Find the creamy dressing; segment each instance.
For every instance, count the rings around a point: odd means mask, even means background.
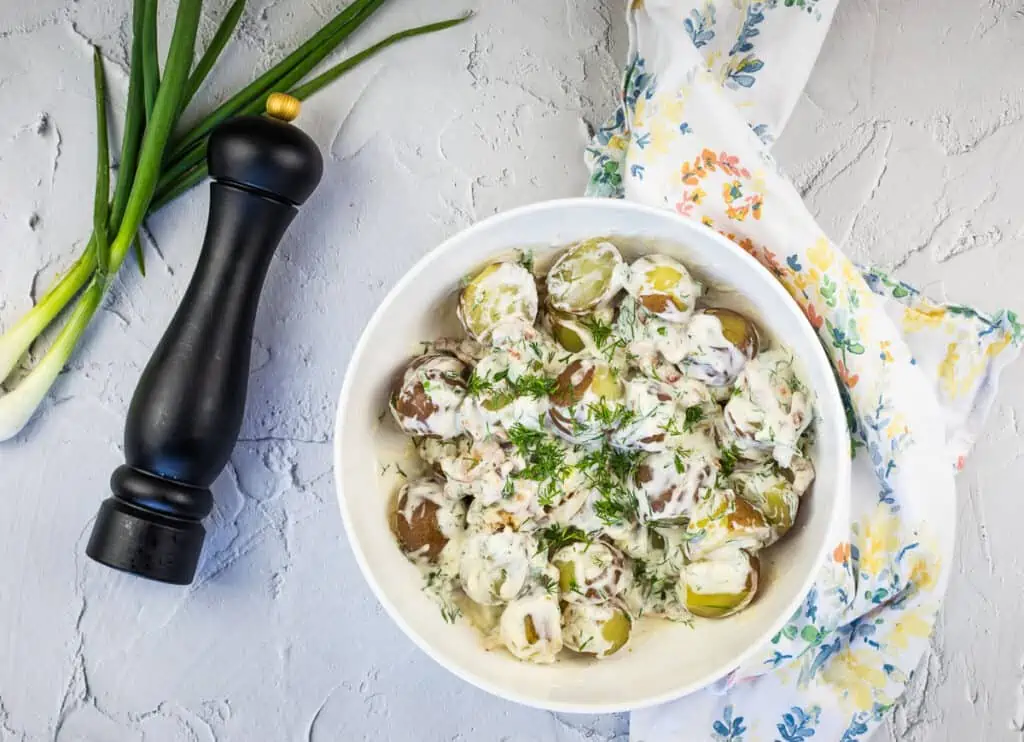
[[[679,262],[665,256],[650,255],[625,265],[613,244],[598,240],[590,247],[565,254],[545,278],[547,306],[540,310],[534,275],[516,263],[491,264],[467,284],[459,300],[459,316],[472,338],[435,340],[405,371],[391,408],[403,431],[418,437],[416,449],[430,477],[407,484],[396,518],[436,519],[437,534],[408,556],[423,569],[427,588],[451,621],[460,609],[482,632],[489,646],[503,646],[518,659],[548,664],[565,648],[602,658],[626,644],[633,621],[652,615],[678,621],[729,615],[753,599],[757,583],[755,553],[785,534],[815,473],[803,454],[803,434],[813,417],[810,399],[785,349],[733,345],[720,318],[697,305],[703,289]],[[728,314],[730,336],[739,337],[744,317]]]
[[[511,601],[502,614],[500,621],[499,636],[505,647],[519,659],[545,664],[553,663],[563,646],[561,619],[561,614],[556,596],[543,590]]]
[[[591,604],[581,603],[567,605],[563,613],[564,624],[562,634],[565,645],[574,651],[594,655],[599,658],[609,656],[621,647],[614,637],[615,619],[628,621],[623,608],[613,604]]]
[[[685,350],[683,361],[684,368],[689,377],[701,381],[710,386],[722,387],[732,384],[749,360],[747,354],[727,339],[724,335],[721,321],[715,316],[704,313],[696,313],[686,327]]]
[[[488,605],[511,601],[521,595],[527,586],[531,571],[531,555],[536,553],[536,541],[530,535],[509,530],[503,530],[495,533],[484,531],[471,532],[465,541],[460,555],[459,575],[462,589],[470,599],[477,603]]]
[[[759,448],[770,451],[773,458],[783,467],[788,466],[797,451],[799,438],[812,421],[811,404],[805,388],[796,375],[791,354],[786,349],[776,349],[763,352],[747,364],[736,383],[736,393],[731,397],[724,410],[726,424],[744,447]]]
[[[414,435],[435,436],[445,439],[455,438],[463,432],[460,411],[460,407],[466,395],[466,390],[462,378],[467,367],[455,357],[446,355],[424,356],[422,363],[410,365],[406,371],[391,406],[391,410],[400,427],[406,432]]]
[[[557,551],[551,559],[552,564],[558,568],[563,601],[571,603],[586,602],[598,603],[607,601],[627,588],[631,580],[631,573],[627,571],[624,556],[607,544],[599,542],[591,543],[574,543]]]

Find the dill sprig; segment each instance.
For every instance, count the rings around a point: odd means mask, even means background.
[[[597,491],[599,496],[593,507],[596,515],[605,523],[609,525],[620,523],[629,519],[637,513],[638,504],[630,484],[640,459],[640,452],[623,451],[611,446],[608,441],[604,441],[601,446],[587,453],[582,459],[579,466],[586,476],[589,485]]]
[[[560,492],[561,484],[573,469],[565,463],[565,448],[551,436],[541,431],[529,429],[518,423],[508,429],[508,437],[526,462],[525,469],[511,476],[517,478],[540,482],[538,501],[542,507],[550,506]]]
[[[562,548],[573,543],[582,543],[589,544],[593,542],[588,534],[576,527],[557,524],[552,524],[538,533],[538,553],[546,551],[550,554],[556,552]]]
[[[720,457],[720,470],[723,475],[728,476],[732,474],[735,468],[739,455],[739,451],[735,442],[728,447],[721,450]]]

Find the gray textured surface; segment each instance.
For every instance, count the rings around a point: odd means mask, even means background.
[[[260,314],[244,439],[215,490],[218,502],[200,578],[191,589],[168,588],[115,574],[83,559],[84,539],[120,454],[121,427],[129,394],[192,271],[203,228],[207,196],[199,189],[150,221],[149,278],[125,270],[87,342],[25,436],[0,449],[0,742],[28,740],[370,740],[470,742],[625,739],[626,719],[557,716],[500,702],[454,679],[414,648],[382,613],[357,572],[334,505],[329,443],[334,403],[351,346],[376,303],[419,254],[475,219],[517,204],[580,193],[586,177],[579,157],[586,129],[609,109],[625,49],[619,0],[484,2],[473,24],[395,50],[363,67],[306,107],[301,122],[329,154],[325,183],[300,216],[274,262]],[[1019,304],[1024,217],[1017,200],[1024,189],[1024,100],[1018,74],[1024,40],[1024,8],[1009,0],[881,3],[849,0],[843,6],[813,79],[777,151],[829,232],[859,258],[887,264],[937,296],[994,306]],[[123,100],[127,1],[0,0],[0,324],[8,325],[73,254],[87,230],[94,154],[88,40],[104,46],[114,96]],[[1019,526],[1024,514],[1018,416],[1024,402],[1023,367],[1011,367],[989,429],[960,480],[960,537],[952,587],[932,652],[883,736],[903,740],[1020,740],[1024,726],[1024,657]],[[221,97],[316,26],[335,4],[326,0],[251,0],[241,35],[200,104]],[[464,10],[464,0],[395,0],[359,37],[359,45],[398,27]]]

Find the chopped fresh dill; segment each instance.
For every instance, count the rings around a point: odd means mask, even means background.
[[[620,451],[604,441],[601,446],[587,453],[580,462],[579,466],[588,480],[588,484],[597,491],[599,496],[593,507],[595,514],[605,523],[609,525],[624,522],[636,514],[638,506],[636,498],[631,488],[631,482],[640,458],[640,452]]]
[[[538,576],[537,581],[548,594],[557,594],[558,585],[557,581],[545,573],[542,573]]]
[[[469,378],[466,389],[469,396],[478,397],[483,393],[489,390],[493,387],[493,381],[489,379],[486,375],[482,376],[478,374],[475,368]]]
[[[552,377],[529,374],[524,375],[514,380],[509,379],[509,369],[504,369],[492,375],[479,375],[475,369],[466,384],[467,394],[474,397],[479,397],[495,390],[496,385],[504,383],[508,386],[508,394],[514,397],[529,396],[535,398],[541,398],[554,392],[558,381]],[[502,397],[506,393],[502,389]]]
[[[612,335],[613,329],[611,324],[603,322],[594,316],[580,320],[584,327],[589,331],[594,342],[598,349],[602,349]]]
[[[557,524],[552,524],[538,533],[538,553],[545,551],[552,553],[572,543],[582,543],[588,544],[593,543],[589,535],[576,527]]]
[[[552,377],[532,375],[524,375],[512,382],[516,396],[529,396],[538,399],[549,395],[553,393],[557,385],[557,380]]]
[[[589,636],[582,644],[580,644],[577,651],[582,653],[588,645],[593,641],[593,636]]]
[[[699,405],[688,406],[685,412],[685,417],[683,425],[684,432],[692,432],[695,426],[701,422],[705,416],[704,409]]]
[[[610,429],[623,426],[632,421],[635,416],[634,412],[622,405],[610,405],[605,398],[601,397],[598,402],[587,405],[587,415],[588,419],[594,420],[606,429]]]
[[[565,448],[552,437],[540,431],[529,429],[517,422],[508,432],[509,439],[526,461],[526,467],[521,471],[513,475],[513,477],[539,482],[538,503],[543,507],[549,507],[560,492],[560,485],[573,469],[565,463]],[[506,490],[509,486],[510,478],[506,483]]]

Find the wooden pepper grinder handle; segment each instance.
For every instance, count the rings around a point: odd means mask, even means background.
[[[110,567],[174,585],[192,582],[206,533],[201,521],[212,511],[213,500],[209,487],[227,464],[238,437],[243,418],[250,361],[252,332],[263,283],[273,254],[298,208],[317,187],[323,172],[323,156],[310,137],[289,122],[298,114],[299,102],[290,96],[274,93],[267,101],[267,116],[238,117],[225,122],[210,134],[207,165],[212,178],[207,229],[198,263],[182,302],[142,375],[131,402],[125,428],[125,464],[115,470],[110,481],[113,495],[102,503],[86,550],[89,557]]]

